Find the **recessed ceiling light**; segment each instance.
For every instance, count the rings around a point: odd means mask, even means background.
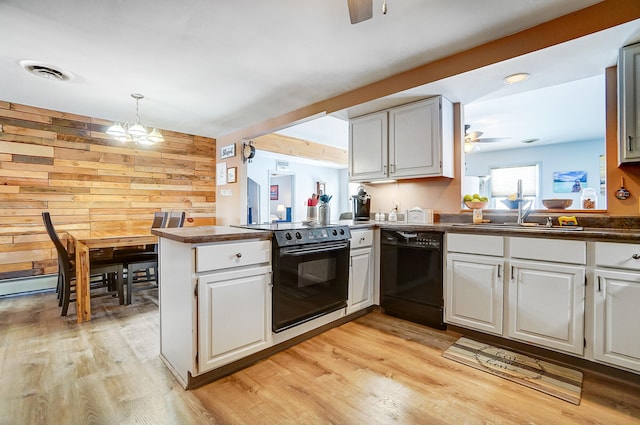
[[[47,79],[59,81],[63,81],[70,80],[73,76],[72,74],[66,71],[61,70],[51,65],[45,64],[40,62],[28,60],[23,60],[18,63],[28,72],[40,77]]]
[[[505,77],[503,81],[507,84],[512,84],[524,81],[528,79],[530,74],[526,73],[515,73]]]

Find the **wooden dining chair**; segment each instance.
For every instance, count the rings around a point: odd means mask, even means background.
[[[113,254],[114,258],[121,258],[128,255],[137,254],[145,252],[157,252],[157,244],[148,244],[144,247],[130,248],[120,248],[115,250]],[[168,218],[168,212],[155,212],[151,227],[152,228],[162,228],[166,225]]]
[[[158,256],[157,252],[143,252],[145,253],[132,254],[122,258],[126,272],[126,304],[132,304],[133,290],[156,288],[158,287]]]
[[[154,217],[152,223],[151,228],[161,228],[165,227],[168,217],[168,212],[158,211],[154,213]]]
[[[76,301],[70,297],[76,288],[74,284],[76,273],[75,261],[71,257],[67,249],[58,236],[53,225],[49,212],[42,212],[42,216],[45,228],[56,249],[58,257],[58,294],[60,299],[59,304],[62,308],[61,315],[66,317],[68,310],[69,302]],[[111,259],[94,259],[90,258],[91,279],[96,283],[90,286],[90,290],[100,287],[109,289],[113,286],[112,279],[115,280],[115,287],[120,303],[124,304],[123,273],[123,263],[117,260]]]
[[[114,257],[123,262],[126,278],[126,304],[131,304],[132,297],[133,285],[143,282],[152,284],[157,286],[157,244],[150,244],[142,248],[125,248],[119,249],[114,252]],[[155,212],[151,228],[163,228],[167,223],[169,216],[168,212]]]
[[[186,215],[185,211],[180,212],[176,212],[172,211],[169,216],[169,218],[166,225],[167,228],[176,228],[183,227]]]

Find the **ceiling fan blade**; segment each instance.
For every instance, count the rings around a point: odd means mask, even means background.
[[[476,139],[476,142],[483,143],[487,143],[504,142],[509,141],[512,139],[510,137],[506,137],[502,138],[498,137],[499,138],[480,138]]]
[[[373,0],[347,0],[351,23],[351,24],[355,24],[372,18],[373,14]]]

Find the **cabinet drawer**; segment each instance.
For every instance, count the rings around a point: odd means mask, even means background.
[[[211,245],[198,246],[195,248],[196,268],[196,272],[200,272],[235,267],[244,266],[261,263],[266,263],[270,262],[271,248],[271,241],[253,241],[251,242],[218,243]]]
[[[372,246],[373,244],[373,230],[352,230],[351,233],[350,246],[352,250],[356,248]]]
[[[511,257],[517,258],[546,261],[576,264],[586,264],[586,242],[582,241],[535,238],[530,238],[510,237],[510,243]]]
[[[597,242],[595,245],[596,266],[634,270],[640,270],[640,246],[636,244],[612,243],[602,242]],[[639,257],[634,259],[634,255]]]
[[[475,254],[494,256],[504,256],[504,248],[503,237],[490,235],[475,235],[467,234],[447,233],[447,251],[451,252],[455,252]]]

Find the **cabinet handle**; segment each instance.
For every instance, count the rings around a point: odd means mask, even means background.
[[[501,278],[501,265],[498,265],[497,273],[497,277],[500,278]]]
[[[511,266],[511,279],[514,279],[514,266]]]
[[[628,137],[627,149],[630,153],[632,150],[632,137],[630,134]]]
[[[598,283],[597,292],[601,292],[601,278],[602,277],[598,276]]]
[[[637,260],[640,259],[640,254],[633,254],[632,256],[632,260],[633,259]]]
[[[239,252],[234,255],[238,258],[241,258],[242,256],[243,255]]]
[[[383,174],[387,174],[387,165],[383,165]]]

